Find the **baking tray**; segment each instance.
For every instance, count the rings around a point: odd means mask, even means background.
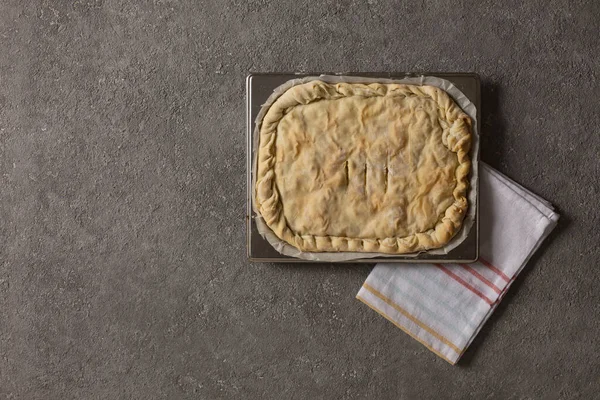
[[[311,261],[283,255],[278,252],[260,235],[254,222],[252,206],[252,193],[253,153],[252,144],[256,118],[262,106],[275,88],[289,80],[308,76],[331,75],[359,76],[372,78],[401,79],[424,75],[438,77],[450,81],[469,98],[477,108],[477,125],[479,134],[481,134],[481,104],[480,81],[479,76],[474,73],[438,73],[434,72],[412,73],[395,72],[391,73],[322,73],[254,73],[247,76],[246,83],[247,121],[246,137],[247,145],[247,212],[246,216],[247,234],[247,252],[249,260],[253,262],[317,263],[322,261]],[[407,262],[416,263],[469,263],[477,261],[479,254],[479,210],[481,205],[477,203],[475,221],[466,239],[457,247],[444,255],[435,255],[424,253],[410,257],[400,255],[391,257],[379,257],[360,259],[343,262],[347,263]]]

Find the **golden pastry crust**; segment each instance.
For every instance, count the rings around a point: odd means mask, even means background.
[[[467,207],[468,176],[470,171],[471,120],[444,91],[435,87],[398,84],[330,84],[316,80],[289,88],[272,104],[263,118],[260,128],[255,203],[266,224],[281,239],[302,251],[317,252],[376,252],[392,254],[401,254],[443,247],[460,230]]]

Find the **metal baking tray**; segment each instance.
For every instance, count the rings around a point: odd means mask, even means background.
[[[423,75],[434,76],[445,79],[451,82],[469,98],[477,108],[477,117],[478,131],[481,135],[481,105],[480,82],[479,76],[474,73],[437,73],[433,72],[413,73],[301,73],[254,73],[247,76],[246,83],[247,117],[247,127],[246,131],[247,147],[247,253],[250,261],[255,262],[320,263],[316,261],[310,261],[283,255],[276,251],[259,233],[254,222],[252,206],[252,195],[253,151],[252,144],[256,117],[262,105],[272,93],[274,89],[289,80],[308,76],[331,75],[360,76],[372,78],[402,79],[408,77],[415,77]],[[410,262],[445,263],[466,263],[475,262],[479,256],[479,209],[481,205],[477,204],[475,221],[466,239],[458,246],[447,254],[443,255],[432,255],[425,252],[413,257],[400,256],[367,258],[349,261],[344,263]]]

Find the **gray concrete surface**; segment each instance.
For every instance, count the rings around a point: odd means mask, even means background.
[[[229,1],[3,0],[0,4],[0,399],[37,399],[194,398],[207,399],[598,399],[600,368],[599,167],[599,5],[592,1],[461,1],[452,6],[434,2],[342,1]],[[563,216],[558,227],[528,267],[457,367],[442,361],[354,298],[371,265],[310,266],[251,264],[245,259],[244,198],[244,77],[252,71],[395,71],[477,71],[483,79],[483,159],[555,204]]]

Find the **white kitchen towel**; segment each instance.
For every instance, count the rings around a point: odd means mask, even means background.
[[[399,264],[383,263],[377,264],[357,294],[357,298],[377,312],[439,356],[452,364],[456,363],[494,310],[510,286],[532,255],[555,226],[559,217],[550,204],[509,179],[482,162],[479,179],[480,197],[478,206],[480,214],[480,261],[470,264]]]

